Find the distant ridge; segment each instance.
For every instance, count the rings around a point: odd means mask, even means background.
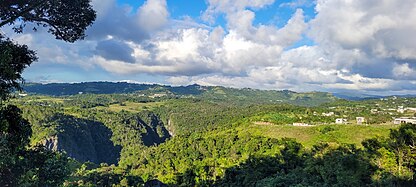
[[[196,84],[189,85],[185,86],[175,86],[156,84],[139,83],[125,82],[127,81],[118,82],[98,81],[96,82],[65,83],[26,83],[23,87],[24,91],[29,93],[47,95],[56,96],[75,95],[81,92],[85,94],[87,93],[96,94],[113,94],[132,93],[145,90],[152,89],[165,89],[179,95],[198,95],[205,91],[209,89],[220,88],[232,90],[236,90],[268,92],[272,91],[288,94],[298,93],[290,90],[261,90],[249,88],[229,88],[221,86],[203,86]],[[325,93],[323,92],[305,92],[308,93]]]
[[[283,90],[279,91],[275,90],[262,90],[247,88],[230,88],[219,86],[203,86],[195,84],[186,86],[175,86],[152,84],[142,84],[122,82],[84,82],[80,83],[53,83],[47,84],[33,83],[29,83],[23,86],[24,91],[30,94],[36,94],[54,96],[67,96],[83,94],[136,94],[139,96],[145,96],[153,98],[157,97],[178,98],[188,98],[205,99],[213,101],[232,101],[236,103],[245,104],[263,103],[264,104],[278,104],[287,103],[306,106],[313,106],[337,100],[331,93],[323,92],[311,92],[299,93],[287,90]]]
[[[406,94],[408,95],[390,95],[386,96],[374,95],[367,94],[353,93],[347,93],[343,92],[345,93],[333,93],[334,96],[341,99],[351,100],[356,101],[372,99],[376,99],[387,98],[397,96],[395,97],[410,98],[416,97],[416,95]]]
[[[386,98],[395,96],[400,97],[405,97],[409,98],[416,97],[416,95],[393,95],[385,96],[356,93],[344,92],[333,93],[321,92],[313,92],[299,93],[288,90],[262,90],[247,88],[230,88],[219,86],[203,86],[196,84],[184,86],[173,86],[148,83],[130,82],[126,81],[118,82],[109,82],[104,81],[100,82],[92,82],[70,83],[49,83],[45,84],[41,83],[27,83],[22,87],[27,93],[54,96],[63,96],[76,95],[81,93],[86,94],[122,94],[135,93],[144,91],[156,93],[157,92],[166,92],[178,96],[198,96],[204,94],[214,93],[222,95],[220,90],[225,91],[229,94],[249,97],[250,96],[257,96],[254,93],[262,95],[279,94],[282,96],[288,96],[280,99],[286,99],[291,95],[308,94],[323,95],[327,94],[335,98],[356,101],[362,100]]]
[[[80,93],[103,94],[115,94],[132,93],[140,91],[162,87],[167,89],[172,92],[179,94],[200,94],[200,86],[196,85],[182,86],[176,87],[154,84],[135,83],[121,82],[83,82],[79,83],[47,83],[49,84],[31,83],[25,84],[23,87],[24,91],[30,93],[55,96],[75,95]]]
[[[341,99],[352,100],[357,101],[361,100],[374,99],[378,99],[386,97],[386,96],[371,95],[367,94],[351,93],[333,93],[334,96]]]

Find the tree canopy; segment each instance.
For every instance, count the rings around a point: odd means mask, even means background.
[[[47,31],[56,36],[57,39],[69,42],[74,42],[85,37],[85,29],[92,24],[96,17],[96,14],[92,7],[89,0],[4,0],[0,2],[0,28],[7,25],[13,26],[14,31],[18,33],[22,33],[27,24],[31,23],[35,31],[39,27],[45,27],[50,29]],[[21,45],[17,44],[0,34],[0,99],[5,100],[10,93],[16,89],[20,89],[20,84],[23,80],[21,75],[24,69],[29,66],[37,59],[35,52],[31,50],[25,45]]]
[[[24,69],[37,59],[34,51],[28,49],[27,45],[20,45],[16,44],[9,40],[3,40],[0,36],[0,100],[5,100],[11,92],[15,89],[20,89],[20,84],[23,80],[21,75]]]
[[[13,26],[16,33],[21,33],[28,23],[33,23],[33,29],[37,31],[37,27],[47,27],[50,33],[56,36],[56,39],[63,40],[69,42],[74,42],[85,37],[85,29],[92,24],[96,17],[96,14],[92,7],[89,0],[3,0],[0,4],[0,28],[8,24]]]
[[[68,175],[68,159],[65,155],[48,150],[43,147],[27,148],[32,131],[28,121],[21,116],[21,111],[18,107],[8,104],[4,105],[3,101],[7,100],[12,92],[21,88],[19,83],[23,82],[22,73],[33,62],[37,60],[36,54],[25,45],[17,44],[10,39],[0,34],[0,186],[59,186]],[[34,31],[39,27],[43,27],[48,28],[48,32],[54,35],[56,39],[68,42],[74,42],[85,37],[85,30],[95,20],[96,15],[89,0],[2,0],[0,3],[0,28],[6,25],[13,26],[14,31],[21,34],[26,26],[30,24]]]

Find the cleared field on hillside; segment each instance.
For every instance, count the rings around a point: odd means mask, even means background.
[[[164,102],[152,102],[144,103],[128,102],[124,102],[122,105],[118,104],[113,104],[108,107],[104,107],[100,106],[101,107],[95,107],[96,109],[103,110],[108,110],[116,112],[119,112],[123,110],[135,113],[133,112],[139,112],[146,109],[147,110],[151,110],[164,104]]]
[[[300,127],[285,125],[275,125],[253,124],[248,124],[243,127],[240,127],[242,131],[248,131],[255,135],[259,135],[268,137],[273,138],[294,138],[308,148],[321,142],[338,143],[342,143],[355,144],[359,147],[362,147],[361,143],[363,140],[379,136],[383,137],[387,137],[389,135],[390,129],[398,128],[398,125],[388,125],[390,124],[377,125],[324,125],[304,127]]]
[[[24,98],[20,100],[25,101],[29,103],[32,102],[47,102],[58,103],[62,104],[63,103],[66,101],[71,100],[71,99],[60,98],[44,96],[36,96],[38,97],[34,97]]]

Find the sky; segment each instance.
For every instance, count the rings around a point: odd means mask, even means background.
[[[26,44],[37,53],[39,60],[24,72],[25,81],[46,83],[54,82],[119,81],[181,85],[197,84],[204,85],[217,85],[231,87],[281,90],[286,89],[300,92],[311,91],[344,92],[378,94],[416,94],[416,0],[410,0],[257,0],[93,0],[92,4],[97,13],[97,19],[87,31],[87,39],[71,44],[56,40],[51,35],[41,29],[36,32],[28,30],[22,34],[16,34],[6,29],[2,30],[19,43]]]

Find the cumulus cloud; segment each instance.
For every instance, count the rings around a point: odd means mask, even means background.
[[[389,0],[380,1],[340,0],[318,0],[316,7],[317,15],[315,19],[311,21],[311,30],[310,35],[317,43],[325,47],[336,45],[346,49],[356,49],[364,52],[373,57],[384,58],[391,58],[407,60],[416,58],[416,39],[408,36],[416,31],[416,1],[410,0],[399,1]]]
[[[416,69],[409,67],[411,66],[407,63],[405,64],[396,64],[393,69],[393,74],[398,78],[414,80],[416,79]]]
[[[215,22],[215,17],[219,14],[223,13],[228,14],[232,14],[240,12],[245,10],[246,8],[259,9],[263,8],[274,3],[276,1],[274,0],[209,0],[207,1],[208,5],[208,8],[203,14],[202,18],[206,21],[210,22],[211,23]]]
[[[269,66],[278,63],[278,59],[284,49],[300,39],[303,31],[306,27],[303,16],[303,10],[297,10],[284,28],[280,28],[270,25],[253,26],[252,21],[246,24],[253,30],[245,34],[241,32],[245,29],[225,29],[220,26],[214,28],[206,27],[178,27],[163,29],[153,34],[151,38],[139,43],[133,41],[132,46],[139,51],[135,57],[135,62],[130,64],[126,63],[117,63],[118,69],[106,67],[112,63],[96,63],[112,73],[141,73],[146,72],[180,76],[185,75],[196,75],[214,73],[237,76],[242,75],[246,75],[250,69],[260,66]],[[121,59],[107,58],[103,55],[98,55],[105,59],[110,60],[127,61]],[[141,9],[147,6],[144,5]]]
[[[152,32],[156,31],[167,24],[169,16],[166,0],[147,0],[138,10],[134,11],[133,8],[127,5],[121,6],[114,0],[107,0],[103,1],[93,0],[93,6],[97,11],[97,19],[92,27],[87,31],[88,39],[93,40],[97,40],[108,39],[109,37],[121,40],[132,41],[140,43],[144,40],[149,38]]]
[[[377,89],[392,90],[402,88],[396,85],[412,85],[406,81],[399,83],[397,81],[415,78],[415,67],[416,41],[410,35],[415,32],[416,22],[412,21],[416,19],[415,15],[416,11],[416,2],[411,0],[405,1],[383,0],[385,1],[333,0],[318,0],[315,7],[317,14],[315,18],[310,23],[309,36],[316,42],[318,47],[324,52],[324,57],[330,61],[332,65],[337,67],[337,69],[345,69],[350,72],[349,79],[353,84],[336,84],[336,87],[343,87],[347,89],[360,89],[364,90]],[[346,80],[347,77],[340,77]]]
[[[166,0],[147,0],[144,5],[140,7],[137,14],[138,24],[148,32],[151,32],[161,28],[162,27],[167,24],[169,15],[169,13],[167,9],[167,4]]]
[[[236,87],[249,87],[263,89],[291,89],[297,91],[310,91],[317,90],[328,91],[353,90],[403,92],[416,89],[416,37],[411,37],[416,31],[416,1],[374,0],[365,1],[355,0],[322,0],[312,1],[296,0],[276,7],[292,7],[293,14],[281,28],[275,25],[256,22],[257,12],[277,4],[276,0],[207,0],[207,9],[200,14],[205,23],[185,15],[179,19],[171,18],[166,0],[147,0],[137,9],[127,5],[120,5],[114,0],[92,1],[98,15],[96,22],[87,32],[88,39],[71,45],[55,40],[43,32],[14,35],[15,40],[28,44],[39,53],[40,63],[59,64],[73,63],[85,69],[101,69],[113,75],[129,76],[143,74],[168,77],[166,81],[176,85],[192,84],[217,85]],[[305,21],[305,11],[301,8],[314,5],[316,13],[310,21]],[[305,35],[315,44],[299,46],[295,44],[304,39]],[[219,15],[225,19],[225,24],[215,23]]]
[[[96,48],[96,54],[110,60],[121,60],[121,61],[133,63],[135,60],[132,54],[133,54],[133,49],[129,46],[126,43],[111,39],[112,40],[106,40],[98,42]]]
[[[410,64],[414,63],[413,54],[415,42],[411,39],[404,41],[409,32],[413,32],[414,23],[406,21],[413,19],[415,11],[414,2],[407,4],[405,13],[397,14],[396,10],[401,9],[402,3],[391,1],[386,1],[369,3],[360,1],[323,1],[316,2],[317,17],[309,23],[308,35],[318,44],[314,46],[303,46],[289,50],[284,49],[299,40],[306,24],[301,10],[297,11],[287,25],[279,29],[269,25],[255,27],[252,23],[255,18],[255,12],[246,8],[254,5],[244,2],[235,6],[228,6],[233,1],[209,1],[210,6],[203,16],[208,15],[212,16],[219,13],[224,13],[227,19],[229,32],[223,39],[224,46],[220,49],[218,54],[228,54],[222,64],[222,74],[191,77],[187,79],[183,77],[174,77],[169,79],[172,83],[185,82],[199,83],[209,85],[222,85],[240,87],[246,86],[250,87],[276,89],[287,88],[302,90],[302,88],[315,89],[328,89],[377,90],[389,90],[394,91],[414,88],[413,83],[408,81],[415,78],[415,66]],[[267,6],[273,1],[262,1],[257,7]],[[241,74],[229,74],[228,68]],[[293,34],[292,40],[290,34]]]

